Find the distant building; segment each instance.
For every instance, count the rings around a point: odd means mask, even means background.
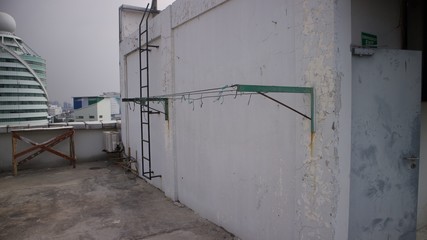
[[[68,111],[73,110],[73,104],[72,104],[68,102],[63,102],[63,111]]]
[[[45,60],[42,58],[29,47],[18,37],[13,34],[15,30],[16,26],[15,20],[8,14],[0,12],[0,125],[39,125],[48,123],[48,96],[46,88],[46,67]]]
[[[62,110],[63,111],[61,106],[56,105],[52,104],[53,105],[49,105],[48,110],[49,117],[50,116],[56,116],[62,114]]]
[[[121,103],[120,97],[120,93],[116,92],[104,92],[102,96],[104,97],[108,97],[110,98],[111,106],[111,117],[113,120],[116,119],[120,119],[121,117],[120,103]]]
[[[111,102],[109,97],[95,96],[90,96],[88,97],[73,97],[74,109],[74,120],[82,122],[83,121],[111,121]]]

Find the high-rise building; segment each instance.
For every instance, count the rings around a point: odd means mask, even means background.
[[[40,125],[48,123],[48,95],[46,89],[46,65],[45,60],[24,43],[22,39],[14,35],[16,24],[12,16],[4,12],[0,12],[0,125]]]

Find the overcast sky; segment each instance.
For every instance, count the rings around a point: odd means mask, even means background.
[[[17,25],[15,35],[21,38],[36,52],[47,61],[47,88],[50,101],[72,102],[72,97],[79,96],[96,96],[106,92],[114,91],[119,92],[120,85],[119,74],[119,49],[118,26],[118,8],[123,4],[144,7],[152,0],[0,0],[0,11],[10,14],[15,20]],[[175,0],[158,0],[158,9],[164,9]]]

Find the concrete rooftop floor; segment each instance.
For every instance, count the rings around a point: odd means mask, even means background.
[[[184,239],[238,239],[223,229],[200,217],[191,210],[166,198],[161,191],[130,173],[126,173],[121,167],[109,161],[103,161],[77,164],[76,170],[68,167],[39,170],[31,170],[19,171],[17,177],[13,177],[9,174],[0,176],[0,239],[41,239],[45,240],[56,239],[75,239],[84,240],[100,239],[104,240],[113,239],[147,239],[151,240]]]

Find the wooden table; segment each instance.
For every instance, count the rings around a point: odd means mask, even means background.
[[[70,165],[71,165],[75,168],[76,161],[74,145],[74,129],[71,125],[67,127],[39,128],[12,130],[12,155],[13,175],[17,176],[18,166],[34,158],[42,153],[46,151],[50,152],[63,158],[70,161]],[[58,135],[48,140],[41,143],[38,143],[22,135],[30,132],[57,132]],[[68,155],[57,150],[53,149],[53,147],[66,139],[69,139],[69,153]],[[17,148],[18,140],[20,140],[26,143],[31,145],[30,147],[18,152]],[[18,159],[22,157],[26,157],[19,160]]]

